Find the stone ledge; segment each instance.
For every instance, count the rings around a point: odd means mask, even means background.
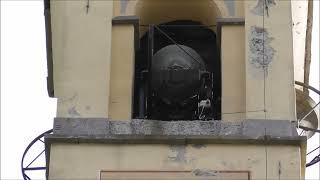
[[[208,136],[153,136],[149,135],[145,136],[140,135],[124,135],[102,136],[62,136],[50,134],[45,136],[45,140],[47,144],[58,143],[73,143],[77,144],[84,143],[114,144],[172,144],[176,145],[199,144],[250,144],[273,145],[295,145],[299,146],[302,142],[306,141],[306,137],[299,137],[301,136],[293,137],[285,137],[273,138],[269,136],[263,136],[255,138],[238,137],[224,136],[226,137]]]
[[[285,137],[296,137],[298,135],[295,129],[295,125],[289,121],[285,120],[246,120],[239,122],[211,121],[160,121],[156,120],[134,119],[130,121],[111,121],[107,119],[91,118],[55,118],[54,123],[54,129],[53,134],[60,136],[72,136],[76,137],[80,136],[85,137],[95,136],[106,137],[111,137],[117,135],[157,136],[215,136],[220,138],[229,137],[239,137],[253,139],[264,136],[269,136],[274,138]]]

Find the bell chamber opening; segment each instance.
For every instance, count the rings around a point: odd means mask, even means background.
[[[136,52],[135,63],[134,93],[133,118],[164,120],[217,120],[221,119],[221,66],[216,41],[216,34],[210,27],[199,22],[188,20],[178,20],[156,25],[141,25],[141,28],[146,28],[146,33],[140,38],[140,49]]]

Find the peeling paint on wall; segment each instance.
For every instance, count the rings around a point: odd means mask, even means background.
[[[252,26],[250,30],[249,44],[250,52],[250,63],[254,68],[268,71],[268,68],[272,62],[274,57],[275,51],[271,46],[270,43],[273,39],[266,30],[267,29],[255,26]]]
[[[78,95],[79,94],[75,93],[70,97],[60,97],[59,99],[60,103],[71,103],[77,101],[78,97]]]
[[[228,10],[230,16],[235,16],[235,0],[224,0],[224,2]]]
[[[68,109],[68,114],[72,116],[70,117],[77,117],[81,116],[79,112],[77,111],[75,106],[72,107]]]
[[[182,163],[186,163],[187,162],[186,155],[186,146],[184,145],[174,145],[170,146],[170,148],[171,151],[168,156],[168,159],[171,161]]]
[[[256,15],[263,16],[266,14],[268,18],[270,11],[269,13],[270,7],[272,7],[276,5],[275,0],[257,0],[257,4],[251,11],[252,13]]]
[[[208,147],[204,144],[193,144],[192,147],[196,149],[200,149]]]
[[[85,105],[85,109],[88,111],[91,110],[91,106],[87,105],[86,107]]]

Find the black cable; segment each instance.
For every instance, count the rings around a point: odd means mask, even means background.
[[[186,54],[193,59],[193,60],[201,65],[201,63],[195,58],[185,50],[173,39],[167,34],[163,31],[157,26],[155,25],[154,27],[162,34],[167,38],[173,43]]]
[[[319,162],[320,162],[320,154],[316,156],[310,161],[310,162],[306,164],[306,167],[309,167]],[[306,131],[311,131],[315,132],[320,133],[320,130],[306,127],[302,126],[300,126],[298,127]],[[308,155],[316,150],[320,148],[320,146],[314,149],[308,153],[306,154]]]
[[[307,153],[307,155],[311,154],[311,153],[320,148],[320,146],[318,146],[318,147]]]
[[[295,81],[295,84],[309,89],[320,95],[320,90],[317,89],[311,86],[301,82],[297,81]]]
[[[315,129],[303,126],[300,125],[299,128],[304,130],[307,131],[311,131],[315,132],[320,133],[320,130],[319,129]]]
[[[320,162],[320,154],[318,155],[312,159],[309,163],[306,164],[306,167],[309,167],[319,162]]]

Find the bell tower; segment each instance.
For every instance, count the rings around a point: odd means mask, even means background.
[[[104,180],[127,179],[207,179],[218,180],[304,179],[306,142],[306,137],[298,135],[296,130],[297,114],[302,108],[301,103],[305,104],[304,111],[313,111],[313,121],[319,121],[306,96],[302,95],[296,105],[293,53],[293,46],[291,1],[269,0],[129,0],[108,1],[96,0],[63,1],[45,0],[48,61],[48,95],[57,99],[57,111],[52,134],[46,136],[47,179],[95,179]]]

